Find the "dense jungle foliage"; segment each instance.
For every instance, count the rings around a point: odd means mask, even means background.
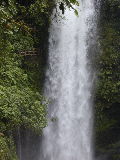
[[[19,129],[24,130],[28,129],[35,134],[42,132],[42,130],[47,124],[46,115],[47,113],[46,108],[47,100],[42,95],[42,82],[44,79],[44,73],[46,61],[48,44],[48,38],[49,34],[48,30],[50,22],[50,16],[54,7],[56,7],[55,0],[2,0],[0,2],[0,160],[17,160],[15,141],[16,134]],[[97,60],[98,71],[98,75],[96,91],[96,97],[95,101],[96,105],[96,136],[97,156],[102,155],[108,156],[108,160],[120,160],[120,155],[119,151],[120,147],[120,110],[119,106],[120,100],[119,94],[120,82],[120,35],[120,0],[101,0],[101,10],[99,24],[99,32],[100,52]],[[73,5],[79,5],[76,0],[58,0],[57,2],[62,13],[64,13],[66,6],[73,9]],[[36,47],[39,51],[38,57],[26,57],[20,56],[20,52],[29,50],[33,51]],[[59,12],[56,8],[56,12],[55,16],[59,16]],[[75,14],[78,14],[75,9]]]
[[[96,94],[96,120],[97,118],[96,125],[96,138],[97,150],[100,155],[104,155],[105,159],[114,160],[119,160],[120,158],[120,93],[119,95],[120,89],[120,1],[118,0],[103,0],[105,1],[101,1],[101,7],[99,25],[99,35],[100,51],[98,61],[97,59],[98,74]]]

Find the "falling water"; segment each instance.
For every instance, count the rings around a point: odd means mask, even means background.
[[[17,138],[18,146],[18,150],[17,148],[18,152],[19,160],[22,160],[22,151],[21,140],[21,136],[20,129],[19,126],[17,130],[18,134],[17,132],[18,136],[18,140]]]
[[[93,121],[92,108],[92,93],[91,91],[93,78],[92,77],[91,70],[89,64],[88,55],[89,41],[92,41],[93,29],[96,24],[94,22],[95,9],[94,4],[94,0],[79,0],[80,4],[78,9],[79,13],[79,17],[76,16],[72,10],[67,9],[63,19],[59,23],[59,20],[53,19],[52,24],[50,30],[49,47],[48,68],[46,72],[45,94],[49,100],[49,104],[48,109],[49,114],[48,116],[49,122],[48,127],[44,130],[44,134],[42,146],[42,156],[41,160],[93,160],[92,130]]]

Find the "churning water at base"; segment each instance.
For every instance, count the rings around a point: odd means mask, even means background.
[[[45,128],[44,133],[42,145],[42,156],[41,160],[93,160],[92,132],[93,122],[91,92],[92,84],[92,80],[88,57],[88,51],[90,38],[92,34],[92,30],[95,24],[93,23],[95,9],[94,4],[94,0],[79,0],[80,4],[79,11],[79,17],[76,16],[72,10],[67,9],[65,15],[65,19],[63,19],[59,22],[55,20],[53,20],[50,30],[49,47],[48,69],[47,69],[46,73],[45,94],[49,100],[49,104],[48,109],[49,114],[48,116],[49,122],[48,127]]]

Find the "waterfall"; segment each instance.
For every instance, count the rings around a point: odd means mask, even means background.
[[[17,151],[18,149],[18,154],[19,160],[22,160],[22,150],[21,141],[21,137],[20,128],[18,127],[17,131],[18,137],[18,141],[17,139],[18,144],[18,148]]]
[[[53,18],[50,30],[49,44],[48,67],[46,73],[46,78],[44,90],[45,96],[49,99],[48,112],[48,126],[44,130],[41,155],[41,160],[93,160],[93,146],[92,141],[93,119],[92,94],[92,89],[93,79],[90,65],[89,64],[88,52],[94,33],[93,35],[94,26],[96,25],[94,19],[95,11],[94,0],[79,0],[80,4],[79,8],[77,8],[79,12],[79,17],[77,17],[72,9],[66,9],[65,18],[61,19],[61,20]]]

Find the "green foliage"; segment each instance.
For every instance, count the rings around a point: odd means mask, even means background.
[[[8,139],[4,137],[0,136],[0,160],[17,160],[17,158],[15,152],[15,148],[13,147],[14,145],[11,139]]]
[[[74,6],[76,6],[74,5],[79,6],[79,2],[76,0],[63,0],[63,1],[68,8],[72,8],[73,9],[76,16],[78,16],[78,13],[77,8],[76,10]]]
[[[97,127],[96,125],[97,129],[97,134],[99,134],[114,126],[116,123],[116,121],[112,119],[108,119],[108,118],[104,113],[96,116],[100,117],[99,118],[97,121]],[[98,111],[97,111],[97,112],[101,113]]]
[[[47,124],[46,115],[46,101],[40,92],[40,88],[34,83],[38,83],[31,72],[34,70],[29,70],[29,74],[24,67],[24,62],[23,64],[24,59],[17,55],[21,51],[28,50],[32,50],[37,46],[36,42],[43,42],[38,37],[42,37],[43,29],[46,24],[45,23],[44,16],[48,17],[51,13],[47,10],[50,6],[47,3],[47,1],[39,1],[40,3],[38,7],[38,0],[33,3],[29,4],[27,7],[20,3],[16,0],[10,0],[6,1],[2,0],[0,3],[0,132],[5,134],[4,138],[0,136],[0,160],[16,160],[15,153],[15,149],[12,150],[13,143],[7,141],[10,141],[9,134],[14,132],[16,128],[21,127],[28,128],[34,132],[40,133]],[[39,15],[41,18],[39,21]],[[47,30],[48,25],[45,29]],[[35,32],[37,33],[35,36]]]
[[[34,90],[28,80],[28,77],[20,67],[20,65],[18,61],[15,60],[16,56],[10,56],[12,55],[8,56],[4,56],[4,60],[2,56],[0,63],[1,65],[0,76],[1,81],[0,84],[0,91],[1,89],[0,95],[1,99],[0,100],[0,117],[1,121],[5,123],[6,127],[6,129],[11,129],[20,125],[27,127],[32,128],[36,130],[40,130],[46,126],[46,109],[45,105],[42,104],[43,98],[35,89]]]
[[[77,5],[78,7],[79,3],[77,0],[62,0],[68,7],[72,7],[72,5]]]
[[[13,44],[14,50],[15,51],[18,53],[18,52],[23,51],[29,50],[33,50],[34,43],[33,38],[30,34],[26,33],[23,35],[22,32],[18,32],[20,33],[12,34],[11,37],[11,43]]]
[[[120,55],[118,47],[119,49],[119,43],[120,39],[119,35],[120,33],[117,31],[116,33],[115,29],[112,28],[108,26],[105,26],[104,29],[104,35],[101,36],[105,38],[102,38],[101,43],[102,48],[103,52],[101,54],[99,64],[99,71],[98,78],[100,79],[98,85],[98,91],[97,93],[99,97],[102,101],[101,102],[103,107],[111,107],[109,106],[113,103],[120,102],[119,91],[120,83],[119,79],[120,75],[120,68],[119,63]],[[107,102],[110,105],[106,106]]]
[[[51,10],[53,3],[48,1],[49,0],[36,0],[36,2],[29,7],[29,13],[31,18],[34,19],[35,23],[38,25],[39,24],[41,26],[45,24],[46,24],[46,19],[49,18],[50,14],[51,14]],[[50,6],[51,4],[51,8],[49,8]]]
[[[120,118],[119,116],[120,112],[119,106],[120,102],[120,97],[119,93],[120,85],[120,78],[119,80],[120,74],[120,22],[119,10],[120,1],[118,0],[106,0],[102,2],[101,14],[100,21],[100,33],[99,38],[100,46],[100,53],[99,58],[97,62],[99,64],[98,71],[98,79],[96,91],[96,127],[97,147],[98,151],[103,152],[101,153],[109,154],[111,160],[118,160],[119,154],[118,148],[114,146],[119,140],[120,139],[119,135],[120,129],[119,130]]]

